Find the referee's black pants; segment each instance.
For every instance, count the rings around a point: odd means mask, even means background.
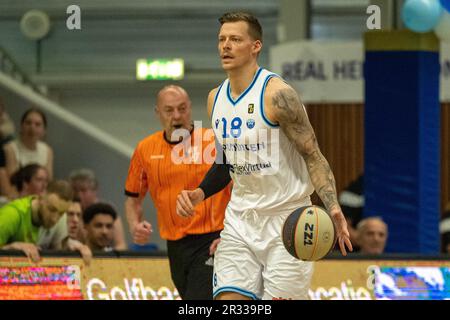
[[[213,257],[209,255],[209,250],[210,246],[214,240],[220,237],[220,231],[198,235],[189,235],[179,240],[174,241],[168,240],[167,245],[168,255],[172,279],[180,295],[183,300],[212,300]]]

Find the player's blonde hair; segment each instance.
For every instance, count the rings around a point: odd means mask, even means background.
[[[249,34],[254,40],[258,40],[262,42],[263,34],[262,28],[257,18],[251,14],[246,12],[229,12],[222,15],[219,19],[221,25],[228,22],[234,22],[243,21],[248,24],[248,30]]]

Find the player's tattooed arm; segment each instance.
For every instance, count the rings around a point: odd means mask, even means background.
[[[334,176],[328,162],[320,151],[314,131],[310,123],[303,105],[300,100],[296,92],[290,87],[286,85],[273,92],[271,104],[273,114],[283,131],[305,160],[309,174],[316,191],[329,212],[333,209],[340,209],[337,196]]]

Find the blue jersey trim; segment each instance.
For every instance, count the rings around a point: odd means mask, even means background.
[[[227,95],[228,99],[232,104],[234,106],[251,90],[260,74],[263,69],[260,67],[256,73],[251,83],[247,89],[235,100],[232,99],[231,94],[230,82],[228,80],[227,91]]]
[[[222,287],[216,290],[213,294],[213,298],[214,298],[219,294],[223,292],[233,292],[238,293],[245,296],[250,298],[254,300],[262,300],[259,298],[253,293],[249,291],[237,287],[229,286],[225,286],[227,287]]]
[[[261,92],[260,99],[260,112],[262,117],[264,121],[268,126],[276,128],[280,126],[279,125],[271,122],[266,116],[264,110],[264,95],[267,84],[269,80],[273,77],[280,77],[276,74],[269,74],[266,78],[263,85]]]
[[[210,118],[213,119],[213,116],[216,103],[221,89],[225,81],[219,86],[217,93],[216,91],[216,94],[214,100]]]

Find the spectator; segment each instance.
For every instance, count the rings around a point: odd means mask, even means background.
[[[48,182],[48,174],[46,168],[38,164],[31,164],[19,169],[11,178],[11,183],[15,188],[19,198],[34,195],[41,196],[46,193]],[[39,227],[38,238],[37,245],[43,250],[55,250],[60,249],[61,240],[67,237],[67,226],[66,215],[63,215],[53,227],[49,228]]]
[[[22,197],[30,195],[40,195],[45,194],[48,183],[49,178],[48,173],[46,168],[38,164],[29,164],[20,169],[12,175],[11,180],[12,185],[16,188],[19,197]]]
[[[98,181],[93,171],[89,169],[82,168],[78,170],[72,171],[69,176],[69,179],[76,195],[80,200],[81,205],[84,210],[91,205],[99,202],[98,191]]]
[[[350,183],[339,195],[339,202],[344,215],[346,219],[351,242],[356,252],[359,246],[357,241],[358,241],[356,228],[357,224],[361,221],[363,213],[364,205],[364,179],[362,173],[358,178]]]
[[[83,168],[78,170],[72,171],[70,174],[69,179],[76,195],[80,200],[83,211],[84,210],[93,204],[100,202],[98,194],[98,188],[99,186],[97,178],[92,170]],[[127,250],[127,246],[122,220],[120,216],[118,216],[114,223],[114,229],[113,244],[114,250],[120,251],[121,250]]]
[[[92,251],[107,251],[105,252],[113,251],[113,226],[118,214],[111,205],[99,202],[86,208],[83,213],[83,220],[86,233],[86,243]]]
[[[385,222],[379,217],[369,217],[360,221],[357,226],[357,235],[358,241],[360,248],[359,253],[363,254],[372,255],[378,255],[383,253],[386,245],[388,233],[388,228]]]
[[[64,239],[62,247],[65,249],[66,247],[65,243],[69,239],[76,240],[82,243],[86,242],[85,241],[84,235],[82,232],[83,226],[82,219],[83,211],[79,199],[75,198],[72,202],[67,212],[67,222],[68,238]]]
[[[39,250],[40,248],[36,245],[38,240],[39,227],[43,227],[49,229],[56,224],[67,210],[70,204],[73,194],[71,187],[66,181],[59,180],[50,183],[46,194],[39,196],[29,196],[15,200],[0,208],[0,248],[7,250],[22,250],[32,261],[36,262],[40,260]]]
[[[49,228],[43,227],[44,226],[39,227],[37,245],[43,250],[61,250],[61,244],[63,240],[67,237],[68,233],[67,222],[68,224],[66,212],[64,213],[58,221],[53,227]]]
[[[84,244],[84,241],[82,233],[82,211],[80,201],[76,198],[71,204],[66,214],[67,218],[67,224],[68,236],[62,240],[61,245],[61,249],[66,250],[75,251],[79,251],[81,254],[85,263],[89,265],[92,258],[92,252],[88,246]]]
[[[442,216],[441,222],[440,223],[441,245],[441,252],[445,254],[450,254],[450,203],[448,203],[446,208]]]
[[[6,169],[9,176],[12,176],[14,172],[30,163],[36,163],[46,167],[50,180],[53,176],[53,150],[49,145],[42,141],[45,135],[47,126],[47,122],[45,114],[38,109],[33,108],[26,111],[23,115],[21,121],[20,136],[4,146],[6,161]]]

